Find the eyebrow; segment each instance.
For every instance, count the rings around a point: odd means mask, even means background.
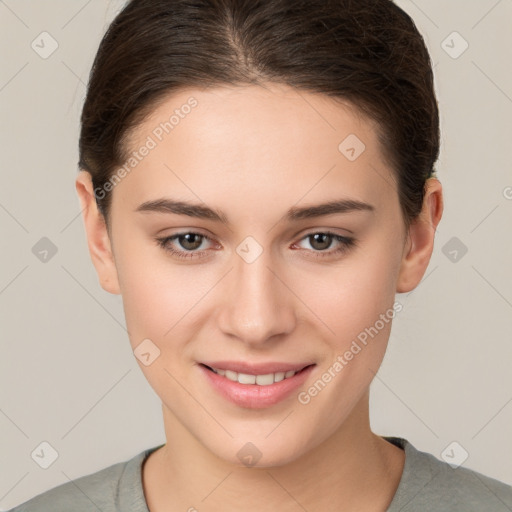
[[[226,225],[230,224],[228,219],[224,212],[209,207],[202,204],[183,201],[173,200],[169,198],[162,198],[154,200],[147,201],[138,206],[134,211],[141,212],[150,212],[167,213],[188,216],[222,223]],[[358,200],[346,199],[341,199],[310,206],[300,207],[292,207],[285,213],[285,219],[290,222],[329,215],[347,213],[355,211],[374,211],[375,209],[372,205]]]

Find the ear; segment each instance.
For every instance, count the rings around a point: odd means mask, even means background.
[[[76,180],[76,189],[80,201],[90,255],[98,275],[99,281],[103,289],[112,294],[121,294],[115,262],[110,239],[104,217],[98,209],[94,193],[91,174],[87,171],[81,170]]]
[[[418,217],[413,220],[410,225],[397,281],[397,292],[402,293],[411,291],[419,284],[427,268],[432,254],[434,241],[435,232],[441,218],[443,210],[443,200],[441,183],[435,178],[429,178],[426,183],[425,188],[425,193],[421,212]]]

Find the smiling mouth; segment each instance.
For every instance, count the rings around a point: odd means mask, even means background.
[[[237,382],[241,384],[250,385],[268,386],[273,384],[290,378],[302,372],[307,368],[314,365],[308,365],[297,371],[292,370],[284,372],[277,372],[258,375],[247,374],[228,370],[213,368],[204,364],[200,364],[214,373],[227,379],[233,382]]]

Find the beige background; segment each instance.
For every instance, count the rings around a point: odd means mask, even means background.
[[[0,84],[2,155],[0,201],[1,246],[0,289],[1,340],[0,431],[1,454],[0,509],[7,509],[53,486],[100,469],[165,441],[159,401],[145,380],[130,349],[124,322],[121,298],[101,290],[89,256],[74,183],[77,167],[78,120],[89,70],[101,36],[122,3],[93,0],[0,0],[1,59]],[[397,3],[411,15],[426,38],[435,65],[436,83],[442,118],[442,153],[437,169],[445,190],[446,211],[437,234],[435,252],[423,283],[413,293],[396,297],[405,305],[395,321],[389,351],[372,387],[372,425],[377,434],[405,436],[419,448],[441,457],[446,447],[456,440],[452,458],[469,454],[463,465],[512,484],[512,284],[512,169],[510,155],[512,128],[512,57],[512,0],[401,0]],[[58,458],[47,470],[40,467],[30,455],[45,440],[58,452]],[[46,30],[59,46],[47,59],[30,47],[45,37],[45,51],[51,50],[50,36],[39,36]],[[57,252],[42,262],[36,255],[42,237],[50,239]],[[457,31],[470,46],[456,59],[464,44]]]

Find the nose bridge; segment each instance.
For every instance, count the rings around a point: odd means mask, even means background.
[[[230,287],[224,302],[220,325],[221,329],[227,334],[234,335],[244,342],[255,345],[262,344],[271,337],[289,332],[293,329],[295,318],[293,307],[293,296],[283,283],[285,279],[276,268],[276,264],[272,260],[272,256],[269,250],[260,250],[250,239],[245,245],[243,241],[238,248],[235,256],[234,267],[230,275]]]

